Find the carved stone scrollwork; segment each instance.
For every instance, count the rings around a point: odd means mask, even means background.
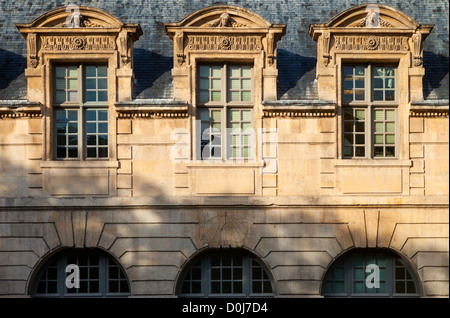
[[[177,32],[175,35],[174,40],[176,47],[176,53],[178,66],[181,66],[183,63],[185,58],[184,51],[184,36],[183,32]]]
[[[38,64],[37,49],[37,38],[36,33],[31,33],[27,36],[29,48],[28,47],[29,52],[29,56],[30,64],[33,68],[36,68]]]
[[[414,52],[413,53],[413,62],[414,66],[421,66],[423,62],[422,61],[421,49],[422,43],[422,34],[419,32],[417,32],[412,35],[412,36]]]
[[[274,60],[275,43],[275,39],[273,34],[272,33],[268,33],[267,36],[267,52],[268,64],[271,65],[273,64]]]
[[[72,13],[72,14],[68,16],[68,21],[55,25],[55,27],[73,27],[77,28],[82,27],[93,28],[104,27],[91,21],[87,18],[78,13]]]
[[[44,35],[46,36],[41,36],[42,50],[47,51],[68,51],[72,50],[76,51],[81,50],[94,50],[98,51],[103,50],[115,50],[116,47],[115,42],[115,36],[48,36]]]
[[[370,50],[393,51],[409,51],[408,39],[407,37],[397,36],[370,36],[334,36],[335,42],[334,46],[336,50]]]
[[[121,60],[124,65],[125,65],[131,62],[131,59],[129,55],[129,47],[130,43],[129,38],[127,34],[126,34],[120,37],[121,52],[120,54],[121,56]]]
[[[262,50],[261,36],[224,36],[194,35],[192,36],[188,36],[188,49],[192,51],[196,51],[231,50],[254,51],[258,51]]]
[[[331,35],[330,37],[330,32],[324,32],[322,36],[323,50],[322,63],[326,66],[328,65],[331,58],[330,51],[330,41]]]
[[[245,27],[245,25],[238,23],[233,19],[231,17],[228,13],[222,13],[219,19],[209,24],[208,26],[213,27]]]

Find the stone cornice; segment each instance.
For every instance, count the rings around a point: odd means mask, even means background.
[[[359,208],[392,208],[396,209],[405,208],[449,208],[449,196],[428,196],[424,197],[414,196],[355,196],[351,195],[345,196],[282,196],[272,197],[246,196],[192,197],[188,196],[182,197],[161,196],[153,197],[97,197],[71,198],[65,197],[59,198],[55,197],[41,198],[0,198],[0,210],[27,209],[53,209],[57,208],[66,209],[120,209],[149,208],[153,207],[173,209],[207,207],[215,207],[249,209],[260,209],[281,207],[286,208],[307,208],[316,209],[320,207],[327,208],[346,208],[350,207]]]
[[[7,118],[18,118],[27,117],[31,118],[36,117],[42,117],[41,104],[36,102],[30,102],[22,100],[8,100],[6,101],[0,101],[0,119]]]
[[[418,117],[429,118],[444,117],[449,118],[449,100],[447,99],[445,100],[429,100],[417,102],[411,102],[410,115],[412,117]]]
[[[335,116],[336,103],[331,102],[327,101],[313,100],[279,100],[277,101],[267,101],[263,102],[263,109],[264,117],[331,117]]]
[[[115,109],[117,113],[117,118],[188,118],[188,103],[186,102],[167,99],[143,99],[141,100],[135,100],[115,103]]]

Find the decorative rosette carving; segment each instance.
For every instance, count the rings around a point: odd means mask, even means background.
[[[378,48],[379,44],[379,40],[375,37],[374,36],[370,36],[365,39],[366,48],[369,50],[376,50]]]
[[[232,41],[230,37],[221,37],[220,40],[220,45],[219,45],[221,50],[229,50],[231,49]]]
[[[83,37],[76,37],[73,39],[73,43],[74,49],[84,49],[84,48],[86,45],[86,39]]]

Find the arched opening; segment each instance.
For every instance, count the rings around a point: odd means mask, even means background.
[[[325,297],[420,297],[420,287],[417,279],[414,273],[407,263],[400,257],[396,254],[386,249],[371,249],[354,249],[345,253],[335,260],[328,269],[324,277],[322,284],[322,295]]]
[[[276,294],[272,276],[263,262],[256,256],[242,249],[212,249],[203,253],[192,259],[182,272],[177,285],[176,294],[181,297],[272,297]]]
[[[130,286],[129,281],[125,272],[121,265],[109,254],[99,249],[65,249],[47,260],[41,268],[36,276],[31,293],[31,297],[126,297],[130,295]]]

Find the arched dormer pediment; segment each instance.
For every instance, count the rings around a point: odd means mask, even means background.
[[[360,28],[366,28],[370,27],[381,28],[410,29],[417,29],[420,25],[419,23],[402,12],[389,6],[377,4],[363,4],[349,9],[339,14],[326,23],[326,26],[330,28],[347,28],[351,27]]]
[[[73,5],[69,5],[69,6],[56,9],[46,13],[37,18],[29,24],[20,26],[26,26],[32,28],[59,28],[76,27],[99,28],[119,28],[125,25],[116,18],[110,14],[98,9],[90,7],[81,7]],[[72,19],[79,14],[79,25]]]
[[[168,27],[172,27],[207,28],[211,27],[232,28],[268,28],[273,25],[260,16],[246,9],[234,6],[226,5],[220,5],[218,6],[213,6],[202,9],[193,13],[185,18],[181,22],[165,25]]]

